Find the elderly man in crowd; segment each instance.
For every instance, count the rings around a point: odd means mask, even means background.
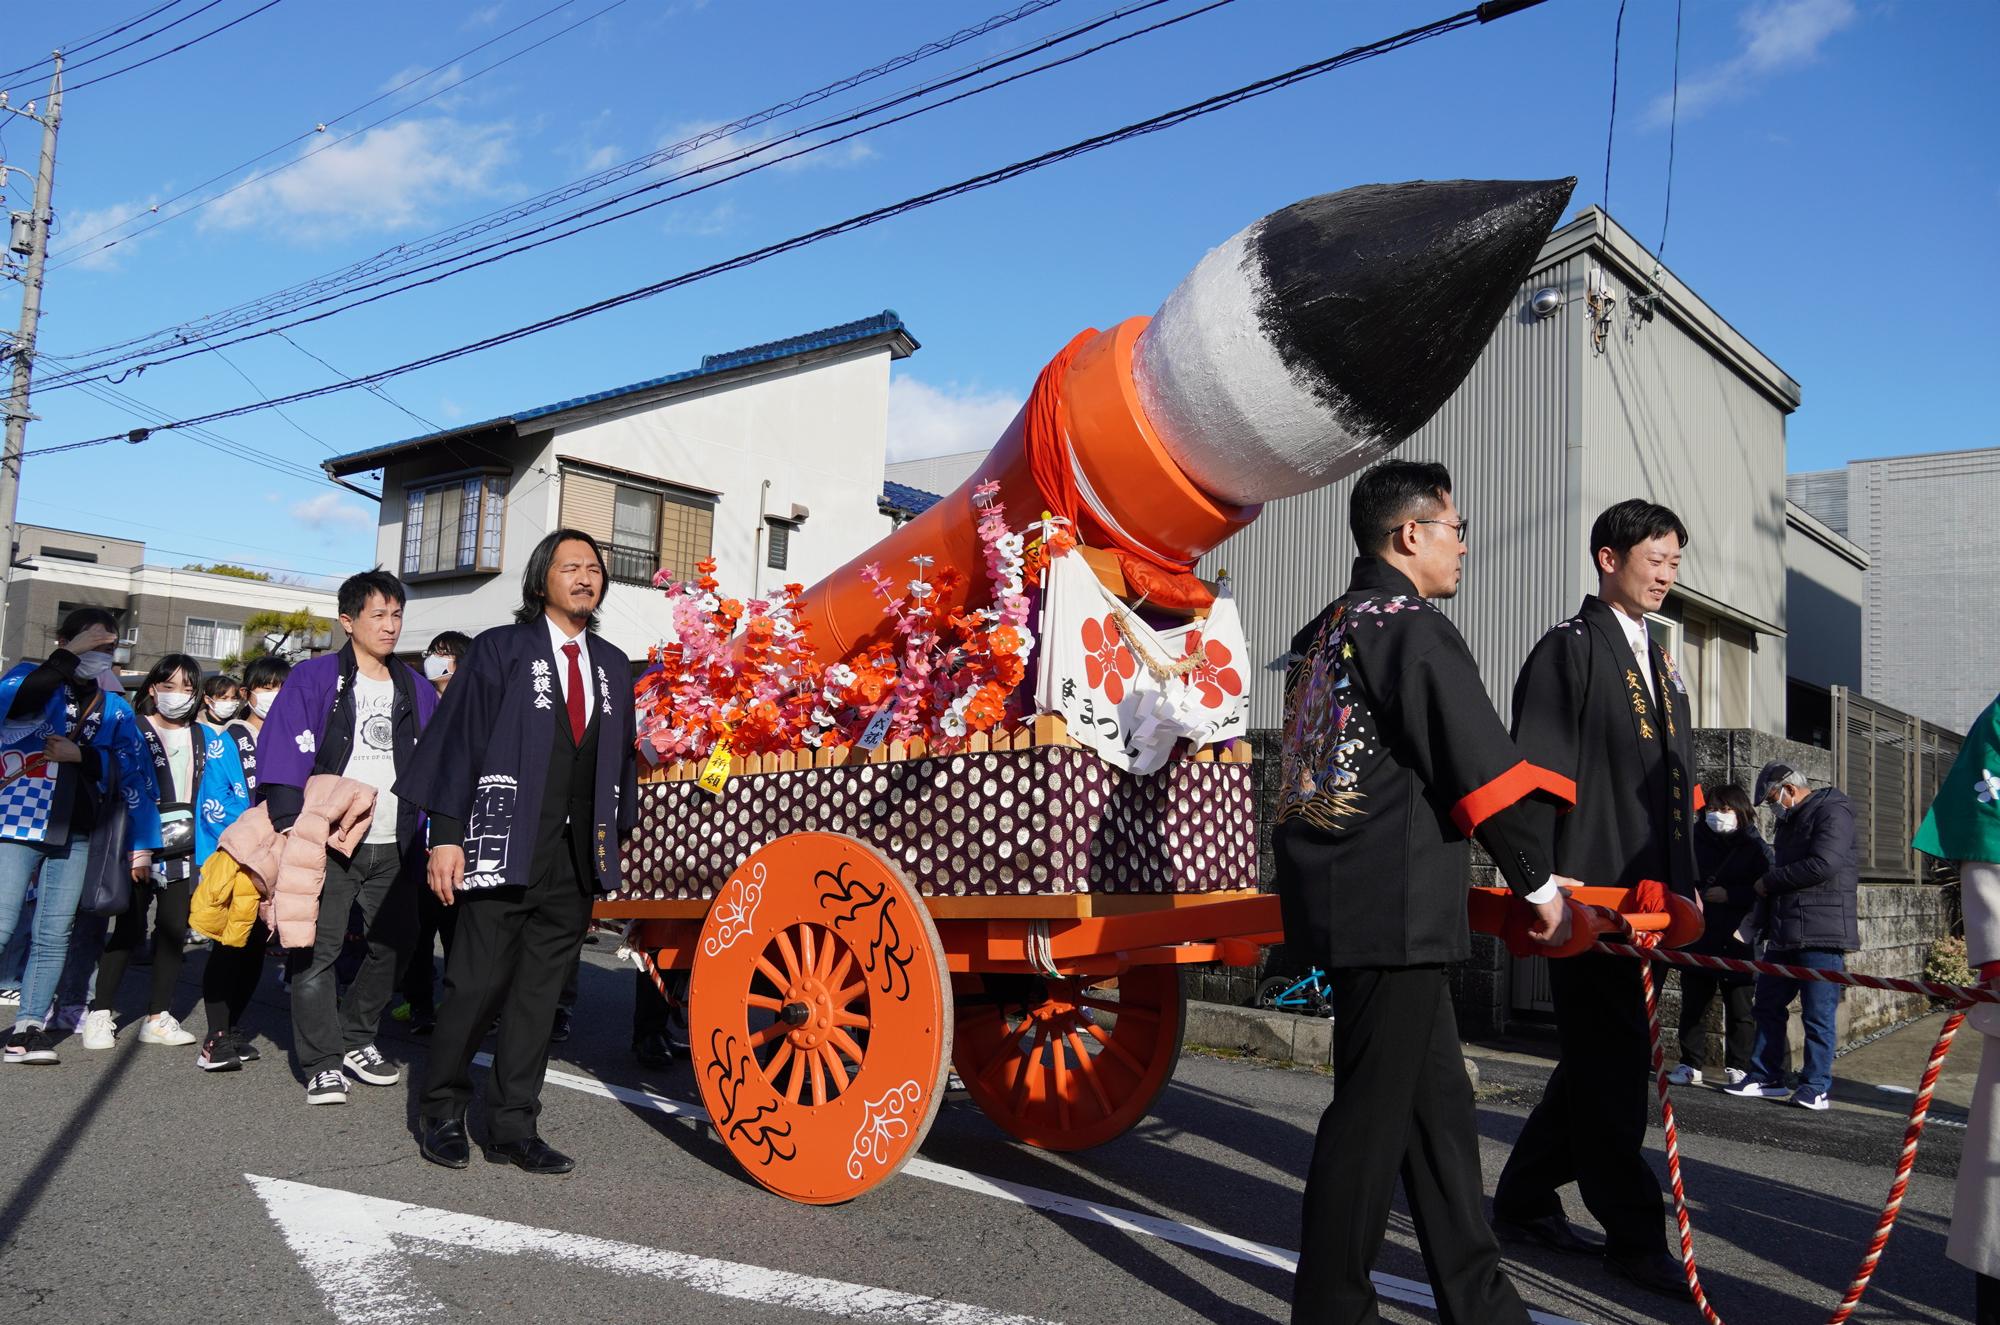
[[[1775,866],[1754,885],[1764,914],[1765,960],[1779,964],[1828,971],[1845,971],[1844,953],[1858,950],[1858,863],[1853,806],[1845,793],[1831,786],[1814,791],[1800,772],[1781,762],[1771,762],[1757,776],[1755,800],[1772,805],[1778,818],[1774,844]],[[1753,1013],[1758,1029],[1748,1078],[1725,1089],[1728,1094],[1752,1098],[1788,1098],[1796,1105],[1819,1112],[1828,1109],[1841,985],[1762,974],[1756,978]],[[1804,1026],[1804,1062],[1796,1090],[1786,1089],[1789,1006],[1795,996],[1800,1001]]]

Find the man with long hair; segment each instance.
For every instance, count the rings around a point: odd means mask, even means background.
[[[488,1089],[486,1152],[533,1173],[568,1173],[574,1162],[540,1138],[537,1120],[558,996],[587,926],[594,894],[618,888],[620,845],[633,826],[637,798],[634,708],[627,659],[593,632],[607,577],[600,548],[588,534],[560,528],[543,539],[529,558],[515,623],[482,632],[459,665],[428,736],[397,788],[432,814],[429,887],[441,904],[459,910],[421,1101],[420,1152],[431,1162],[457,1169],[470,1162],[466,1114],[472,1097],[471,1058],[498,1011],[499,1033]]]

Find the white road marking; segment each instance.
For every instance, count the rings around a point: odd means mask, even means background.
[[[1296,1273],[1297,1252],[1185,1223],[950,1167],[920,1158],[912,1158],[900,1173],[986,1196],[1221,1255]],[[588,1077],[552,1068],[545,1075],[548,1084],[671,1115],[706,1121],[706,1111],[698,1104],[644,1090],[610,1084]],[[1379,1297],[1435,1311],[1435,1297],[1428,1284],[1378,1272],[1372,1275]],[[1533,1310],[1529,1317],[1539,1325],[1580,1325],[1570,1318]],[[480,1053],[474,1063],[490,1064],[490,1056]]]
[[[1038,1319],[941,1299],[419,1206],[413,1204],[246,1173],[288,1243],[318,1287],[329,1312],[344,1325],[394,1325],[450,1318],[446,1305],[416,1282],[404,1244],[420,1241],[432,1255],[442,1248],[540,1256],[583,1268],[671,1281],[716,1296],[867,1321],[939,1325],[1051,1325]]]

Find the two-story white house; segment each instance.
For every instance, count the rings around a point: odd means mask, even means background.
[[[685,579],[703,557],[714,556],[725,591],[748,599],[792,581],[811,584],[865,550],[929,496],[884,484],[890,364],[919,348],[894,312],[775,342],[705,357],[699,367],[341,456],[323,463],[335,479],[379,471],[383,483],[377,559],[410,586],[403,642],[414,652],[447,628],[472,634],[512,619],[527,558],[543,535],[562,526],[590,532],[604,548],[611,580],[603,611],[603,636],[638,662],[671,632],[666,600],[651,582],[660,568]]]

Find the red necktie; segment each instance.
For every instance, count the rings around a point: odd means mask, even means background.
[[[568,658],[567,697],[568,715],[574,741],[580,745],[584,737],[587,721],[583,679],[579,664],[580,645],[573,641],[563,645],[562,650]]]

